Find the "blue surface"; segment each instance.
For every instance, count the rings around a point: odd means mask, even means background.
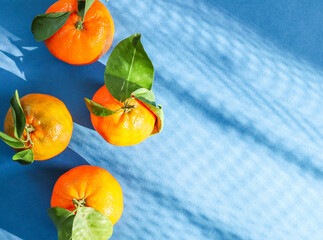
[[[36,0],[0,2],[0,77],[2,86],[0,90],[0,122],[2,122],[9,106],[9,100],[16,88],[22,96],[31,92],[51,94],[63,100],[69,109],[75,122],[73,136],[68,149],[53,159],[28,166],[20,166],[10,161],[13,151],[3,143],[0,143],[0,213],[0,239],[57,239],[56,230],[46,214],[53,186],[59,176],[74,166],[88,164],[104,167],[120,182],[124,193],[124,213],[120,221],[115,225],[113,239],[274,239],[295,240],[302,239],[323,240],[323,160],[322,156],[323,136],[323,100],[322,47],[321,42],[323,31],[321,18],[323,7],[321,1],[288,1],[288,7],[276,1],[254,4],[243,1],[178,1],[121,0],[105,2],[115,20],[116,32],[113,47],[122,39],[136,32],[143,33],[142,41],[155,67],[154,89],[158,102],[164,106],[166,120],[163,132],[134,147],[117,147],[107,144],[93,129],[82,97],[91,97],[103,83],[103,74],[108,56],[111,51],[97,62],[87,66],[71,66],[60,61],[51,56],[44,44],[35,42],[29,29],[34,16],[45,11],[52,2]]]

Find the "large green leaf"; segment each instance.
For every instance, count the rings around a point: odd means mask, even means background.
[[[0,131],[0,139],[2,140],[11,147],[13,148],[20,149],[18,148],[22,148],[24,147],[24,143],[19,140],[8,135],[3,132]]]
[[[86,104],[89,111],[95,115],[95,116],[104,117],[117,113],[119,111],[114,111],[107,108],[99,104],[94,102],[87,98],[84,98]]]
[[[34,159],[33,153],[33,149],[32,148],[30,149],[23,150],[17,153],[13,156],[13,160],[18,162],[19,163],[23,165],[28,165],[32,163],[33,163]]]
[[[80,16],[83,20],[84,18],[85,17],[87,12],[95,0],[78,0],[78,16]]]
[[[135,34],[120,42],[115,48],[111,54],[107,63],[105,71],[105,83],[109,91],[116,99],[120,101],[124,101],[131,96],[131,93],[140,88],[145,88],[149,90],[151,89],[153,83],[154,73],[154,68],[152,63],[144,49],[142,44],[140,40],[141,36],[140,34]]]
[[[22,136],[26,125],[26,118],[20,103],[18,92],[16,89],[15,93],[11,99],[10,103],[13,117],[14,125],[14,134],[16,138],[21,139]]]
[[[67,21],[69,17],[72,12],[61,12],[57,13],[48,13],[39,15],[34,18],[31,26],[31,30],[33,34],[36,41],[42,41],[47,39],[54,35]]]
[[[113,231],[113,227],[112,223],[105,215],[91,207],[80,207],[77,209],[77,213],[74,220],[72,238],[74,240],[104,240],[109,239],[112,235]]]
[[[48,208],[47,212],[57,229],[58,233],[58,240],[71,240],[72,238],[72,234],[73,224],[75,216],[76,215],[72,212],[63,208],[58,207],[54,207],[49,209]]]
[[[161,105],[156,105],[155,101],[155,97],[154,93],[150,90],[144,89],[137,89],[139,90],[133,92],[131,95],[140,101],[156,115],[157,119],[152,135],[153,135],[162,131],[164,123],[164,115],[163,110]]]

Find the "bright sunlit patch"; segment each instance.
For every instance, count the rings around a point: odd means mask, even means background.
[[[32,51],[38,48],[39,47],[19,46],[21,44],[17,44],[17,43],[22,40],[9,32],[4,28],[0,26],[0,68],[9,72],[26,81],[25,74],[22,68],[23,57],[24,57],[23,51]]]
[[[20,70],[19,66],[18,66],[21,62],[21,58],[23,55],[21,51],[19,49],[14,43],[20,40],[20,39],[8,32],[7,30],[0,26],[0,69],[3,69],[12,73],[22,79],[26,81],[24,72]]]

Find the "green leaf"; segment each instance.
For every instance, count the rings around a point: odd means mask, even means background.
[[[36,41],[42,41],[47,39],[54,35],[67,21],[69,17],[72,12],[60,12],[56,13],[48,13],[39,15],[34,18],[32,23],[31,30],[33,34]]]
[[[0,131],[0,139],[2,140],[11,147],[13,148],[20,149],[18,148],[22,148],[24,147],[24,143],[17,139],[10,136],[5,133]]]
[[[142,101],[140,101],[156,115],[157,119],[154,129],[151,135],[157,134],[158,133],[162,131],[164,123],[164,114],[163,109],[161,105],[154,106],[146,102]]]
[[[87,98],[84,98],[86,104],[89,111],[95,115],[95,116],[104,117],[117,113],[119,111],[114,111],[107,108],[99,104],[94,102]]]
[[[10,103],[13,117],[14,125],[14,134],[16,138],[21,139],[22,136],[26,125],[26,118],[20,103],[18,92],[16,89],[15,93],[11,99]]]
[[[154,68],[152,63],[145,51],[140,40],[141,36],[140,34],[135,34],[120,42],[115,48],[111,54],[107,63],[105,71],[105,83],[109,91],[116,99],[120,101],[124,101],[131,96],[131,93],[140,88],[145,88],[149,90],[151,89],[153,83],[154,73]]]
[[[13,160],[18,162],[19,163],[23,165],[28,165],[32,163],[33,163],[34,159],[33,154],[33,150],[32,148],[30,149],[23,150],[17,153],[13,156]]]
[[[86,15],[87,12],[95,0],[78,0],[78,16],[79,16],[84,19]]]
[[[161,132],[164,124],[164,115],[163,110],[161,105],[156,105],[155,101],[155,97],[154,93],[150,90],[144,89],[139,89],[135,91],[131,94],[131,95],[140,101],[156,115],[157,119],[152,135]]]
[[[74,220],[72,238],[74,240],[104,240],[108,239],[112,236],[113,230],[113,226],[111,221],[102,213],[90,207],[79,207],[76,215]]]
[[[58,233],[58,240],[71,240],[72,238],[72,232],[75,215],[74,213],[66,209],[58,207],[55,207],[48,209],[47,212],[54,224],[57,229]]]
[[[132,93],[131,96],[134,96],[136,99],[144,101],[152,105],[156,106],[155,99],[155,95],[152,90],[148,90],[144,88],[140,88]]]

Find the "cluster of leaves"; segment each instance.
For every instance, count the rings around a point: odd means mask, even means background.
[[[113,225],[109,218],[102,213],[93,208],[84,206],[80,204],[80,202],[73,198],[73,202],[76,207],[75,211],[70,211],[66,209],[58,207],[54,207],[47,210],[48,214],[56,227],[58,232],[58,240],[71,240],[69,239],[78,240],[104,240],[108,239],[112,236],[113,230]]]
[[[14,137],[11,136],[5,133],[0,131],[0,139],[2,140],[11,147],[15,149],[25,149],[20,151],[13,156],[13,160],[21,164],[26,165],[30,164],[34,161],[33,150],[33,146],[26,123],[26,117],[21,106],[19,98],[18,92],[16,89],[15,93],[11,99],[10,104],[11,109],[14,123]],[[27,139],[23,139],[23,134],[26,130]]]
[[[164,118],[163,110],[161,105],[156,105],[154,92],[151,89],[153,84],[154,72],[154,67],[143,47],[140,34],[135,34],[123,40],[115,47],[110,56],[105,71],[105,84],[112,96],[121,102],[125,102],[131,98],[134,98],[140,101],[156,115],[157,119],[152,135],[162,130]],[[111,115],[119,111],[113,111],[105,107],[86,98],[84,99],[88,108],[94,115],[103,117]]]
[[[70,11],[66,12],[49,13],[38,15],[33,19],[31,27],[31,30],[33,34],[36,41],[43,41],[49,38],[55,34],[67,21],[71,13],[73,13],[76,11]],[[85,16],[87,12],[95,0],[78,0],[78,11],[76,12],[80,18],[80,27],[84,20]]]

